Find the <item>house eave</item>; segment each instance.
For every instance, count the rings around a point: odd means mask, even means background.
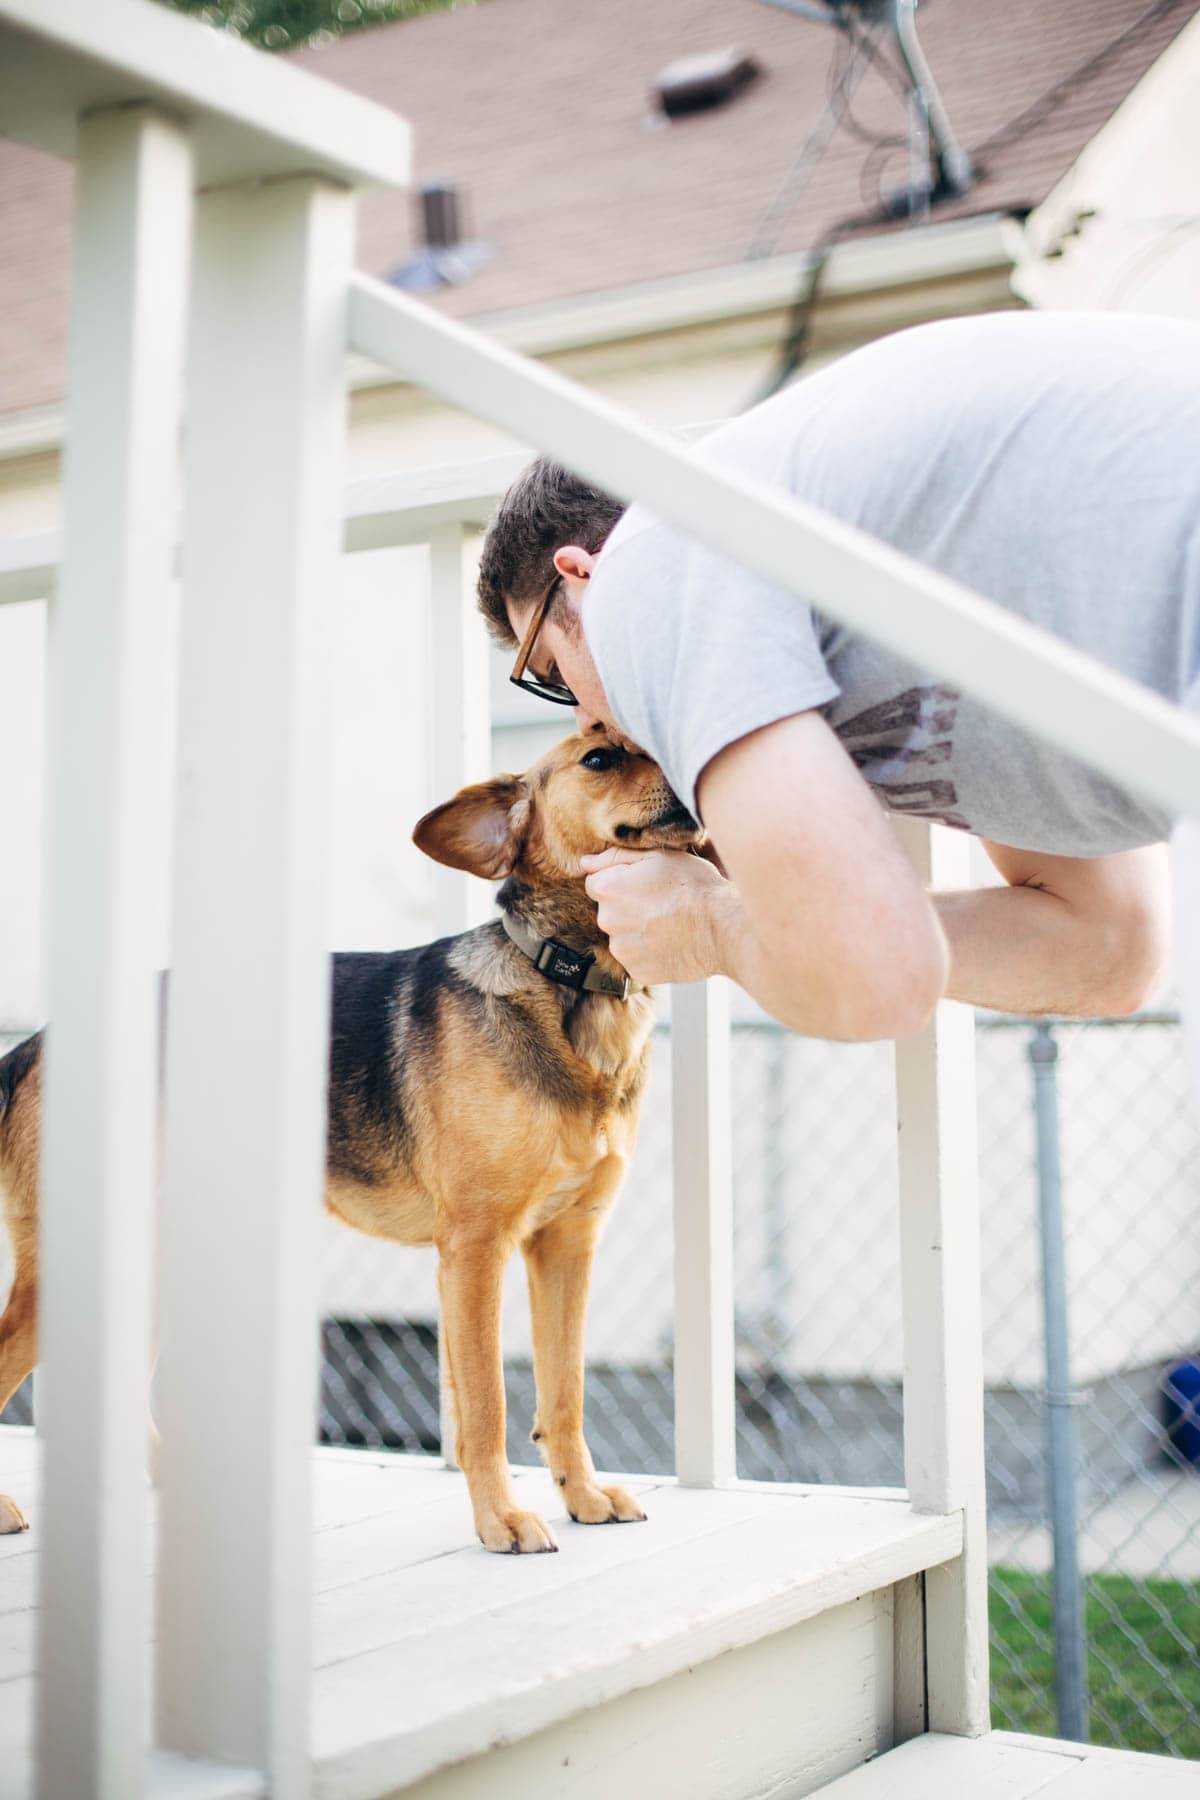
[[[777,313],[793,302],[811,261],[790,255],[735,264],[549,303],[476,316],[469,323],[525,355],[542,358],[704,328],[719,327]],[[851,241],[834,249],[822,280],[822,304],[836,303],[993,272],[1006,281],[1020,251],[1020,227],[1010,214],[991,213]],[[55,406],[0,416],[0,461],[53,453],[62,447],[62,408]],[[349,386],[355,393],[403,385],[392,374],[353,354],[348,369]]]

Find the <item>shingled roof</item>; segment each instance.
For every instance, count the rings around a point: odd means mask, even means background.
[[[405,114],[415,125],[420,179],[460,183],[473,232],[494,247],[494,260],[462,285],[439,291],[433,303],[458,316],[491,314],[738,263],[826,105],[836,33],[754,0],[485,0],[413,21],[364,31],[294,55],[301,66]],[[1197,10],[1200,0],[972,0],[930,0],[919,12],[920,35],[958,138],[979,159],[983,178],[937,217],[1025,210],[1041,201]],[[70,170],[54,160],[10,144],[0,147],[0,413],[52,405],[61,394],[68,276]],[[834,138],[769,244],[774,253],[802,252],[834,222],[876,206],[880,188],[905,178],[904,152],[880,165],[869,145],[844,127]],[[676,58],[733,44],[753,54],[767,73],[727,107],[667,122],[654,114],[649,95],[656,72]],[[380,276],[399,268],[416,246],[411,195],[379,192],[361,203],[359,265]],[[873,65],[856,88],[853,111],[860,130],[902,132],[902,105]]]

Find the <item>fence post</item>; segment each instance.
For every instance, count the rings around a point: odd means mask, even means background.
[[[1056,1702],[1059,1737],[1085,1743],[1088,1739],[1086,1632],[1078,1549],[1074,1406],[1078,1403],[1070,1382],[1068,1306],[1059,1142],[1057,1078],[1058,1045],[1051,1024],[1037,1023],[1027,1048],[1033,1073],[1045,1356],[1047,1473],[1052,1526]]]
[[[675,1461],[678,1480],[686,1485],[713,1486],[735,1475],[733,1236],[728,988],[722,981],[678,985],[671,990],[671,1050],[675,1315],[674,1360]]]
[[[159,1583],[159,1727],[165,1748],[259,1770],[276,1800],[308,1794],[311,1657],[311,1491],[318,1351],[316,1251],[322,1177],[329,980],[325,930],[327,645],[340,545],[346,289],[353,237],[350,194],[318,179],[300,176],[211,191],[199,202],[189,390],[178,802],[168,1066],[167,1193],[163,1224],[162,1507]]]
[[[963,1556],[925,1574],[927,1729],[974,1737],[989,1728],[987,1579],[977,1153],[973,1012],[967,1007],[944,1001],[924,1033],[896,1044],[899,1185],[904,1359],[904,1424],[906,1481],[912,1503],[918,1509],[963,1515]],[[961,834],[914,821],[898,821],[899,835],[926,885],[943,889],[969,886],[968,843]]]
[[[146,830],[145,771],[164,754],[152,725],[155,689],[166,677],[149,656],[157,615],[168,599],[174,533],[192,181],[192,151],[180,127],[145,108],[120,107],[80,121],[69,362],[63,570],[51,609],[47,919],[48,1007],[42,1182],[41,1363],[36,1409],[45,1457],[38,1654],[37,1793],[46,1800],[130,1800],[142,1791],[147,1727],[146,1432],[157,1017],[152,908],[154,861]]]

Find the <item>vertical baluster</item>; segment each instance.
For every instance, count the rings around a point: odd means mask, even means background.
[[[487,636],[463,569],[464,529],[457,524],[436,529],[430,540],[430,628],[429,805],[439,804],[464,785],[485,779],[491,766]],[[487,918],[492,908],[489,886],[474,877],[434,864],[434,926],[439,935],[460,932]]]
[[[295,178],[211,192],[199,202],[189,387],[178,804],[168,1068],[167,1193],[163,1234],[163,1508],[159,1594],[161,1740],[167,1749],[261,1769],[276,1800],[307,1793],[311,1643],[311,1467],[316,1418],[317,1322],[316,1239],[322,1180],[328,993],[324,898],[327,833],[326,681],[339,545],[344,413],[344,297],[353,234],[350,196],[313,178]]]
[[[963,1557],[926,1573],[927,1729],[969,1735],[985,1732],[989,1723],[987,1589],[976,1113],[972,1011],[947,1001],[924,1032],[896,1045],[904,1365],[905,1476],[912,1504],[925,1511],[963,1513],[965,1543]],[[922,878],[935,889],[969,886],[968,841],[958,833],[904,821],[900,835]]]
[[[123,108],[81,121],[70,334],[63,569],[51,613],[47,921],[49,1046],[45,1072],[41,1281],[41,1362],[36,1411],[45,1446],[37,1747],[37,1792],[47,1800],[129,1799],[141,1791],[147,1730],[144,1702],[147,1640],[145,1440],[157,1027],[151,897],[155,890],[143,782],[164,751],[154,734],[154,695],[165,673],[152,665],[156,610],[167,605],[174,528],[192,172],[189,144],[180,128],[143,108]]]
[[[674,1351],[675,1460],[678,1479],[689,1486],[713,1486],[735,1475],[733,1241],[729,1035],[729,994],[725,983],[716,980],[672,988],[671,1045],[675,1315]]]
[[[429,708],[429,805],[439,804],[467,784],[485,779],[491,766],[487,639],[463,570],[464,529],[456,524],[437,529],[431,536],[429,553],[430,655]],[[489,887],[476,877],[434,864],[434,935],[449,935],[463,931],[487,919],[492,905]],[[455,1428],[453,1399],[439,1342],[439,1386],[440,1440],[445,1461],[455,1462]]]

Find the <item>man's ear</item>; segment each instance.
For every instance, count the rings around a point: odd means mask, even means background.
[[[596,564],[596,554],[578,545],[567,545],[558,547],[554,554],[553,563],[559,575],[570,576],[581,581],[589,580]]]
[[[530,804],[523,779],[506,773],[486,782],[466,787],[453,798],[427,813],[413,830],[413,842],[437,862],[496,881],[510,874],[518,855]]]

